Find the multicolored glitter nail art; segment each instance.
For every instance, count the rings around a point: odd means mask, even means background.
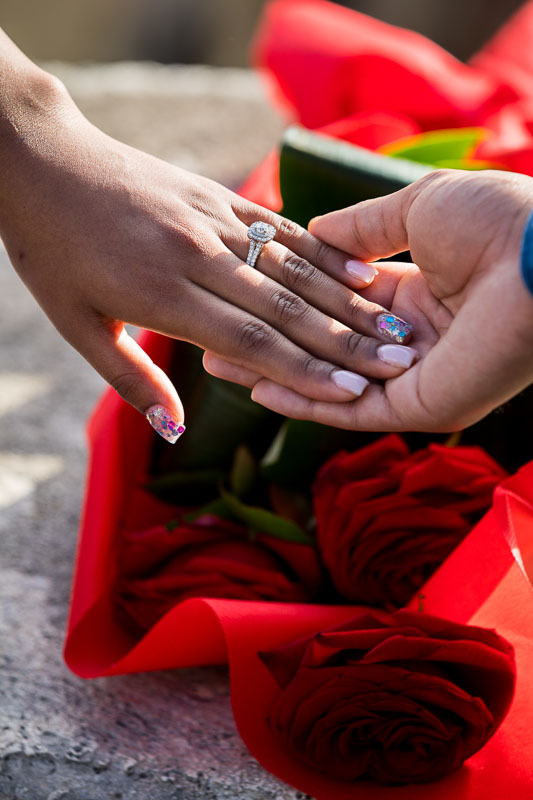
[[[158,434],[171,444],[175,443],[185,430],[185,426],[181,422],[176,422],[168,411],[164,406],[158,404],[150,407],[146,413],[146,417],[150,424]]]
[[[413,326],[399,318],[389,313],[382,313],[377,318],[377,324],[379,332],[389,337],[400,344],[405,344],[408,340],[413,331]]]

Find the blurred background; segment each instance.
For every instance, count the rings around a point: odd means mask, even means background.
[[[45,0],[0,0],[0,23],[25,52],[36,60],[56,59],[70,61],[152,60],[167,63],[201,63],[222,66],[246,66],[250,38],[266,0]],[[341,4],[384,20],[424,33],[462,59],[471,55],[520,4],[522,0],[350,0]]]

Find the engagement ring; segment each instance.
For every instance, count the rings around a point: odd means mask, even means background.
[[[251,266],[254,267],[264,244],[272,240],[276,234],[276,228],[268,223],[256,221],[249,226],[247,235],[250,240],[250,247],[246,263]]]

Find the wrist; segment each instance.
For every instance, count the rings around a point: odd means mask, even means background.
[[[43,186],[47,165],[63,157],[61,144],[62,130],[69,119],[79,113],[64,86],[58,79],[26,60],[16,70],[16,75],[12,68],[0,81],[0,169],[1,181],[0,204],[0,235],[7,247],[10,233],[19,220],[27,226],[35,212],[35,201],[39,195],[44,196],[46,190]]]
[[[516,380],[517,384],[511,396],[533,382],[533,296],[528,289],[522,273],[520,258],[516,256],[511,260],[503,260],[500,265],[501,269],[496,271],[493,292],[496,299],[495,309],[498,319],[495,323],[496,340],[492,346],[497,354],[501,349],[507,354],[506,359],[507,368],[506,380],[511,387]]]
[[[29,62],[21,72],[17,72],[16,79],[9,80],[9,76],[0,84],[0,159],[5,158],[6,154],[13,157],[13,148],[21,149],[30,144],[37,136],[44,126],[51,122],[69,106],[73,104],[66,89],[60,80]]]

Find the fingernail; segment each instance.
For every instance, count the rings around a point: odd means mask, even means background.
[[[366,284],[370,284],[378,273],[377,269],[371,265],[361,261],[352,259],[345,262],[345,270],[351,275],[361,280]]]
[[[413,348],[407,346],[393,345],[386,344],[378,347],[377,352],[378,358],[387,364],[398,367],[407,368],[411,366],[417,357],[418,355],[417,351]]]
[[[379,333],[388,336],[400,344],[405,344],[410,337],[413,331],[413,326],[401,319],[389,313],[382,313],[377,318],[377,325]]]
[[[158,404],[150,407],[146,413],[146,417],[150,424],[156,432],[171,444],[175,443],[185,430],[185,426],[181,422],[175,421],[170,413],[164,406]]]
[[[337,370],[332,373],[332,379],[336,386],[346,390],[356,396],[360,396],[364,391],[370,382],[363,377],[355,373],[344,370]]]

